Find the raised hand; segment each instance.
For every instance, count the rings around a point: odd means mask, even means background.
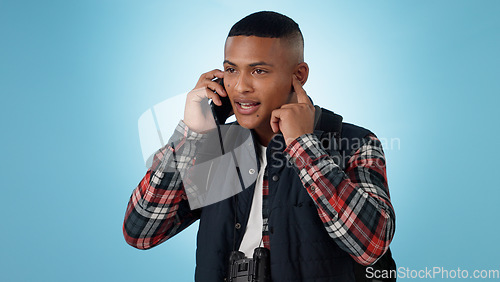
[[[294,140],[303,134],[312,133],[314,130],[314,123],[315,109],[297,77],[294,74],[292,83],[297,100],[297,103],[286,104],[277,109],[272,112],[270,122],[271,127],[274,133],[277,133],[281,131],[285,140],[287,146]]]

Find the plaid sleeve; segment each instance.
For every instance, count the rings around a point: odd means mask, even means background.
[[[203,139],[204,135],[191,131],[181,120],[167,145],[156,152],[153,160],[153,164],[132,194],[127,207],[123,227],[123,232],[126,242],[132,246],[141,249],[149,249],[163,242],[183,230],[199,218],[198,212],[190,209],[179,172],[193,163],[196,146],[197,142]]]
[[[323,149],[317,136],[313,134],[305,134],[293,141],[285,150],[285,154],[296,170],[305,188],[315,203],[319,215],[328,233],[338,245],[342,249],[347,252],[359,263],[365,265],[373,264],[386,252],[393,237],[395,228],[395,215],[390,199],[388,188],[386,173],[385,159],[381,143],[374,135],[369,135],[363,139],[360,147],[354,153],[348,162],[344,172],[338,164],[340,152],[334,151],[339,156],[331,156]]]

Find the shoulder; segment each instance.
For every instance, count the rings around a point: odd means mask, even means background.
[[[333,146],[338,149],[347,159],[359,150],[364,151],[376,147],[381,147],[380,141],[372,131],[364,127],[352,123],[344,122],[342,116],[330,110],[323,108],[321,108],[320,117],[318,121],[318,129],[324,132],[333,133],[336,138],[331,138],[337,144]]]
[[[343,117],[339,114],[332,111],[328,109],[317,106],[316,105],[316,109],[322,110],[318,114],[317,129],[327,132],[332,132],[336,131],[340,132],[341,137],[346,138],[362,138],[368,135],[376,135],[371,131],[363,127],[349,123],[343,121]]]
[[[364,138],[368,136],[368,135],[372,135],[375,136],[375,134],[370,130],[360,126],[353,124],[344,122],[343,121],[342,126],[341,136],[345,138]]]

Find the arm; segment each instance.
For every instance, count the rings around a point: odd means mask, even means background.
[[[374,135],[369,135],[362,140],[364,141],[349,160],[344,172],[337,162],[342,159],[337,151],[338,156],[329,156],[322,147],[318,138],[313,134],[305,134],[292,141],[285,151],[285,155],[294,166],[305,188],[315,203],[320,217],[328,233],[343,250],[347,252],[360,264],[369,265],[373,263],[386,252],[393,237],[395,225],[395,216],[389,194],[386,175],[385,158],[380,141]]]
[[[193,163],[196,143],[202,139],[204,135],[192,131],[181,121],[167,144],[156,153],[151,167],[133,192],[127,207],[123,227],[123,232],[126,242],[132,246],[141,249],[149,249],[163,242],[183,230],[199,218],[199,211],[191,211],[182,182],[180,171],[185,170]]]
[[[126,212],[123,227],[124,236],[127,243],[137,248],[146,249],[156,246],[186,228],[200,217],[200,210],[191,211],[182,181],[182,177],[194,163],[196,147],[197,143],[207,136],[202,132],[208,132],[216,126],[208,104],[208,99],[212,99],[217,106],[222,104],[220,96],[228,96],[222,85],[214,80],[223,78],[223,72],[216,69],[201,75],[194,89],[187,94],[183,120],[179,124],[167,145],[158,151],[154,157],[153,164],[132,194]]]

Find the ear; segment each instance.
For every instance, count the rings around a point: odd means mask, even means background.
[[[300,62],[295,68],[294,73],[297,77],[298,79],[301,83],[303,85],[305,84],[308,78],[309,70],[308,64],[304,62]]]

